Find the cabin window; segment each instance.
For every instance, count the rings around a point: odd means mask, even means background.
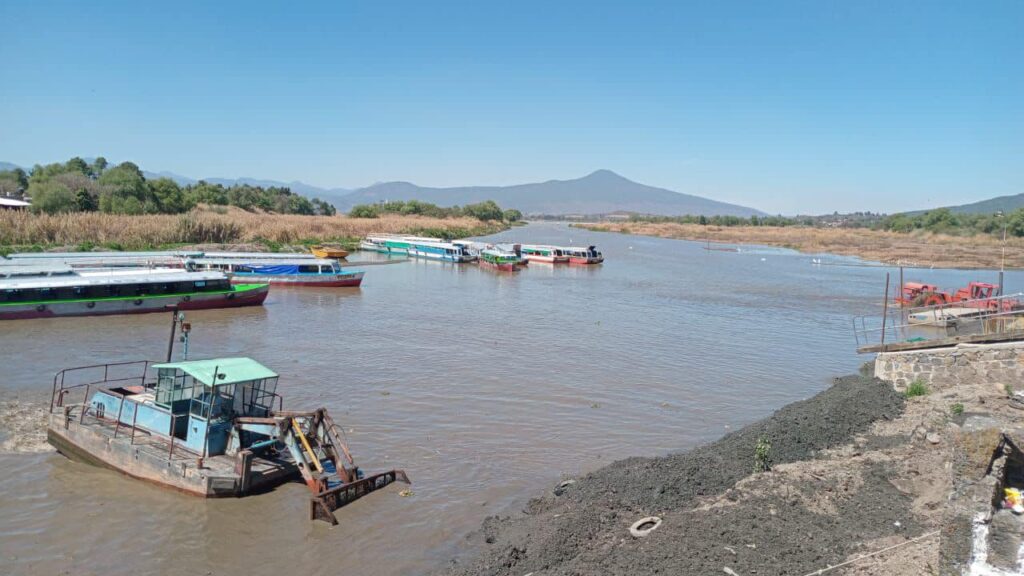
[[[196,281],[194,282],[193,283],[193,287],[198,290],[202,290],[206,285],[206,281]]]
[[[299,265],[298,269],[300,273],[313,273],[315,274],[320,272],[320,269],[318,265]]]
[[[170,368],[163,368],[158,370],[158,378],[156,394],[156,403],[170,409],[172,404],[177,401],[190,399],[192,396],[192,390],[193,386],[185,373],[178,373],[176,369]]]

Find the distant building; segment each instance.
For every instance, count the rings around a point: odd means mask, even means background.
[[[9,210],[23,210],[27,208],[31,205],[29,202],[23,200],[5,197],[0,197],[0,209]]]

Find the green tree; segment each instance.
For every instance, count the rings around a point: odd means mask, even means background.
[[[946,232],[959,226],[959,221],[955,215],[947,208],[939,208],[941,209],[932,210],[926,213],[923,220],[924,228],[933,232]]]
[[[125,162],[106,171],[98,178],[98,182],[104,186],[104,190],[100,197],[100,210],[109,213],[117,213],[138,214],[144,211],[147,201],[153,200],[141,170],[136,165],[130,162]],[[152,206],[157,205],[154,200]]]
[[[95,211],[99,208],[97,199],[85,188],[79,188],[75,194],[75,202],[79,211]]]
[[[107,160],[103,157],[99,155],[94,161],[91,167],[90,172],[93,177],[97,178],[102,175],[108,164]]]
[[[151,196],[156,202],[157,208],[160,213],[180,213],[186,211],[189,207],[186,202],[184,193],[178,184],[169,178],[159,178],[159,179],[147,182]]]
[[[15,170],[9,171],[0,171],[0,196],[11,196],[20,195],[27,187],[27,183],[24,183]],[[21,174],[23,177],[24,173],[22,170]]]
[[[30,184],[29,193],[33,199],[31,209],[35,212],[53,214],[77,211],[78,207],[75,194],[62,183],[53,181]]]
[[[378,218],[379,212],[375,205],[365,204],[353,206],[348,212],[348,216],[354,218]]]
[[[503,217],[503,213],[500,207],[492,200],[488,200],[480,203],[466,205],[462,209],[464,214],[484,221],[493,220],[501,220]]]
[[[506,209],[503,213],[503,219],[507,222],[516,222],[522,220],[523,216],[520,210],[514,209]]]
[[[77,172],[88,176],[90,172],[90,166],[80,157],[74,157],[65,164],[65,170],[69,172]]]

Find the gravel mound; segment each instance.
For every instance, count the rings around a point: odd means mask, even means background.
[[[742,574],[790,574],[805,567],[820,568],[824,561],[838,562],[850,551],[844,543],[874,526],[889,526],[873,536],[891,535],[898,520],[906,529],[905,498],[888,483],[884,469],[865,474],[863,487],[838,505],[841,520],[768,495],[743,504],[709,511],[692,510],[701,497],[720,495],[753,471],[757,441],[764,437],[770,444],[769,459],[773,465],[811,459],[821,450],[846,444],[879,419],[894,419],[902,413],[904,401],[888,384],[873,378],[853,376],[835,379],[833,386],[812,398],[786,406],[769,417],[690,452],[655,458],[632,458],[613,463],[552,494],[530,501],[520,519],[488,518],[482,526],[482,555],[465,565],[453,565],[451,574],[518,575],[533,574],[656,574],[722,573],[725,565]],[[663,526],[643,539],[624,538],[623,526],[650,514],[666,518]]]

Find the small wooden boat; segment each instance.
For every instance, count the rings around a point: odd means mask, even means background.
[[[233,283],[263,282],[274,285],[334,287],[356,287],[360,285],[365,273],[361,271],[344,270],[336,260],[319,259],[310,257],[294,260],[279,258],[270,259],[202,258],[189,260],[189,265],[202,270],[219,270],[229,274]]]
[[[519,269],[520,256],[513,252],[501,249],[497,247],[490,247],[480,251],[478,261],[480,266],[505,271],[515,271]]]
[[[338,524],[333,511],[361,496],[396,481],[409,482],[404,472],[396,469],[366,477],[355,464],[337,426],[324,408],[306,411],[282,410],[283,399],[277,392],[278,374],[250,358],[221,358],[173,362],[168,362],[133,361],[64,369],[54,377],[47,431],[48,441],[64,456],[118,471],[126,475],[199,497],[237,497],[257,493],[302,478],[311,491],[310,518]],[[174,320],[186,330],[182,316]]]
[[[267,283],[246,281],[233,285],[225,274],[219,271],[195,272],[171,268],[139,268],[75,269],[61,262],[46,262],[32,265],[0,265],[0,320],[77,316],[152,313],[171,309],[192,310],[262,305],[270,289]]]
[[[349,255],[349,251],[339,247],[320,245],[315,245],[310,247],[311,253],[318,258],[325,259],[344,259]]]

